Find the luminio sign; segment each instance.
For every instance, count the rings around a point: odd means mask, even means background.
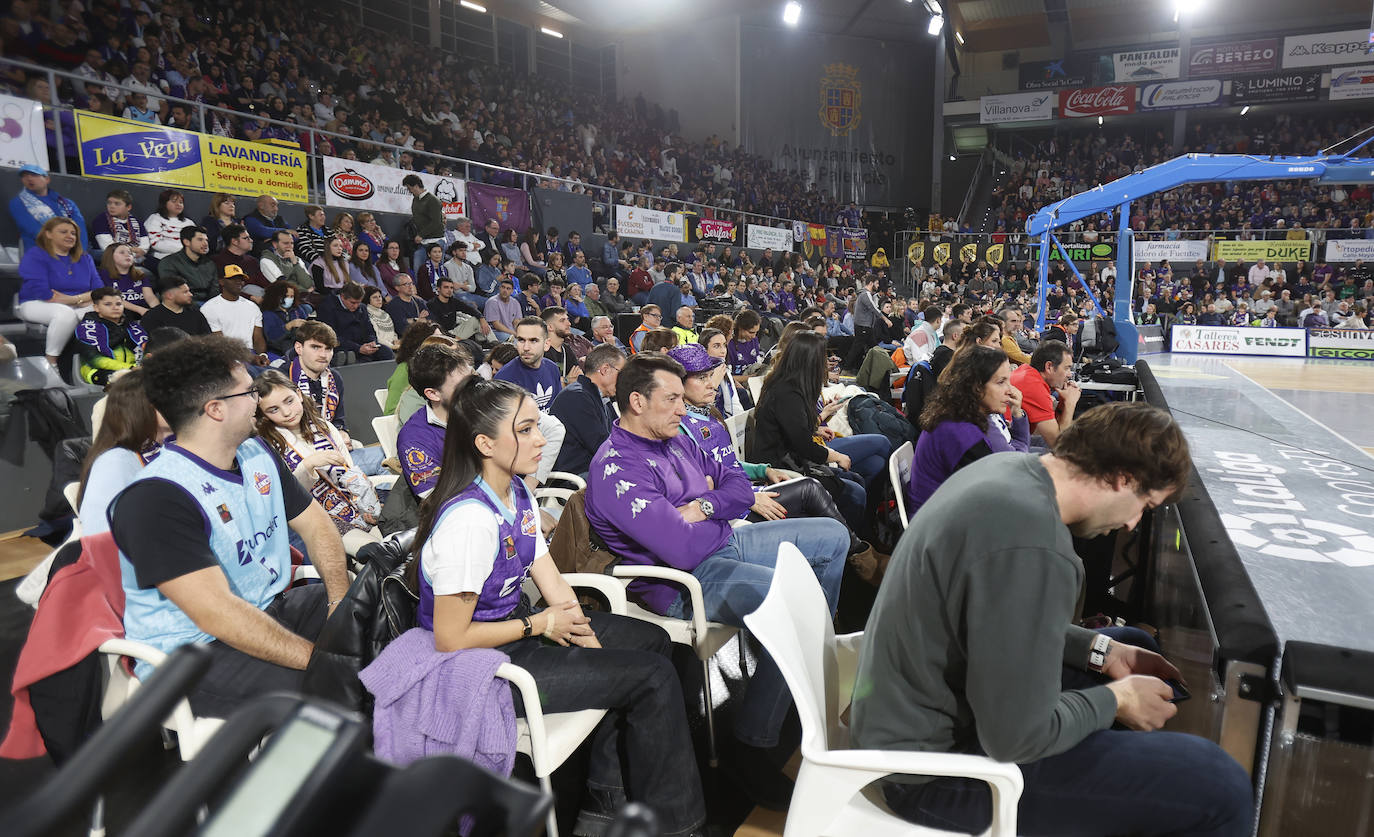
[[[1302,357],[1306,355],[1306,331],[1302,329],[1284,328],[1224,327],[1185,325],[1174,325],[1172,329],[1171,348],[1173,352],[1209,354]]]

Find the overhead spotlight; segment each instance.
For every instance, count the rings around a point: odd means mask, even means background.
[[[928,27],[928,34],[934,36],[939,35],[943,28],[944,24],[944,17],[936,15],[930,19]]]
[[[784,23],[790,26],[796,26],[799,22],[802,12],[802,7],[800,3],[796,2],[788,2],[785,6],[783,11],[782,18]]]
[[[931,15],[938,16],[943,16],[943,8],[938,0],[925,0],[924,4]]]
[[[1103,116],[1099,115],[1097,118],[1097,122],[1099,126],[1100,126],[1104,124],[1104,120]]]
[[[483,6],[468,0],[459,0],[459,5],[464,8],[480,13],[486,13],[487,9]]]
[[[957,42],[961,46],[965,44],[965,39],[961,32],[956,30],[955,34],[955,38]]]
[[[540,31],[544,34],[561,39],[565,36],[562,33],[547,27],[541,27]]]
[[[957,160],[956,159],[955,155],[949,155],[949,161],[953,162]]]
[[[1241,116],[1245,116],[1250,110],[1250,106],[1246,104],[1242,109],[1240,113]]]

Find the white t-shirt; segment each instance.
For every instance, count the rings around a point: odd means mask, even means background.
[[[252,352],[253,348],[254,327],[260,328],[263,324],[262,313],[257,305],[244,296],[232,302],[220,295],[209,300],[202,305],[200,310],[213,330],[240,341]]]
[[[421,567],[436,596],[476,593],[480,595],[493,570],[500,547],[498,523],[490,508],[475,500],[460,503],[446,513],[423,547],[421,557]],[[535,561],[547,553],[547,545],[537,533],[533,538]]]

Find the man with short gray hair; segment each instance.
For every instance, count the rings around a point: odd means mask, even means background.
[[[465,216],[460,216],[454,220],[454,229],[446,233],[444,240],[446,253],[455,241],[465,241],[468,246],[465,258],[473,266],[481,266],[483,242],[473,234],[471,219]]]

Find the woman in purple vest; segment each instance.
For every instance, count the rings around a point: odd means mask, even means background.
[[[914,518],[916,512],[947,479],[964,466],[993,453],[1028,450],[1030,434],[1029,423],[1021,404],[1021,392],[1010,383],[1011,371],[1007,355],[1002,350],[973,345],[960,348],[940,377],[938,388],[929,398],[920,418],[923,431],[916,444],[908,489],[909,515]]]
[[[512,384],[472,376],[457,389],[450,405],[441,473],[435,490],[423,504],[415,543],[420,626],[434,632],[436,650],[446,652],[472,648],[497,648],[536,679],[545,713],[599,708],[610,710],[594,735],[585,797],[574,833],[600,834],[627,800],[644,803],[655,811],[665,834],[686,835],[703,826],[705,807],[676,671],[668,658],[670,643],[662,629],[642,621],[600,613],[584,614],[571,587],[563,580],[540,534],[538,512],[521,476],[536,472],[545,442],[538,428],[539,412],[528,392]],[[532,578],[548,607],[536,610],[521,589],[527,577]],[[523,711],[519,693],[513,694],[517,713]]]

